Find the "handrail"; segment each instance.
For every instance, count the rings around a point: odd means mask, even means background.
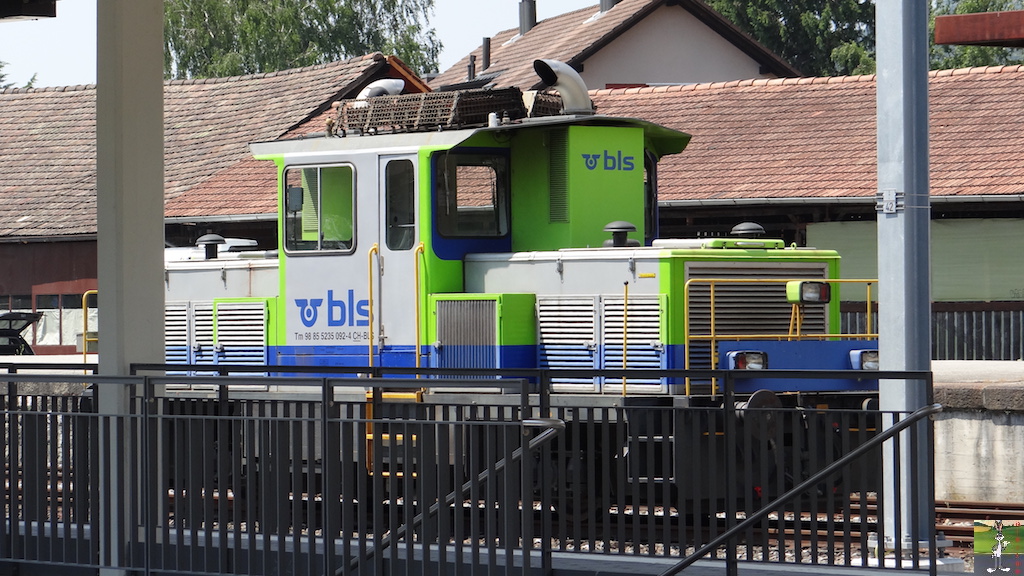
[[[878,279],[808,278],[724,278],[709,277],[705,278],[691,278],[685,281],[683,292],[684,310],[684,328],[683,332],[684,350],[684,369],[691,369],[691,341],[696,340],[711,342],[710,351],[711,369],[718,365],[717,351],[717,341],[722,340],[746,340],[796,339],[801,340],[838,338],[843,339],[853,339],[878,338],[877,333],[871,333],[870,315],[871,307],[871,286],[878,283]],[[794,280],[823,282],[831,284],[865,284],[868,313],[868,329],[866,333],[850,334],[837,333],[804,335],[793,336],[792,331],[792,319],[790,323],[790,334],[761,334],[753,335],[719,334],[716,330],[716,284],[784,284]],[[709,320],[709,334],[692,334],[690,318],[691,288],[695,284],[708,284]],[[691,392],[691,379],[685,378],[685,392],[688,396]],[[711,384],[711,395],[717,394],[717,381],[712,377]]]
[[[783,504],[807,491],[807,490],[852,461],[857,459],[923,418],[939,413],[944,409],[941,404],[936,403],[918,409],[901,421],[824,468],[774,500],[766,504],[759,510],[689,555],[674,566],[662,572],[659,576],[671,576],[677,574],[744,530],[765,518],[768,514],[777,509],[779,504]]]
[[[417,515],[409,522],[386,534],[380,539],[380,543],[367,551],[366,556],[354,556],[347,567],[353,571],[363,562],[388,549],[394,541],[402,539],[410,530],[415,530],[427,519],[436,515],[443,508],[455,504],[457,498],[464,498],[472,489],[475,484],[485,482],[490,478],[492,472],[501,472],[509,463],[503,458],[496,462],[492,468],[486,469],[478,474],[476,480],[471,480],[462,484],[459,489],[449,492],[442,501],[435,502],[427,510]],[[527,454],[561,434],[565,429],[565,421],[554,418],[531,418],[520,421],[523,428],[545,428],[542,432],[528,442],[525,448]],[[511,454],[511,463],[523,459],[524,448],[518,448]],[[334,571],[336,576],[347,572],[343,566]]]
[[[89,338],[88,305],[88,296],[95,295],[99,292],[96,290],[86,290],[83,294],[82,299],[83,321],[83,335],[82,339],[83,355],[83,363],[88,363],[88,342],[96,342],[98,347],[98,334],[96,338]]]
[[[414,251],[414,288],[415,310],[415,368],[421,368],[422,329],[421,320],[421,271],[420,264],[421,260],[425,255],[425,245],[421,241],[416,247]]]
[[[374,365],[374,320],[373,279],[375,270],[373,265],[375,253],[380,261],[380,253],[379,244],[374,243],[368,252],[368,344],[369,348],[368,353],[368,365],[371,369]]]

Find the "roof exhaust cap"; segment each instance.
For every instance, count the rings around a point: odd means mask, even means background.
[[[567,64],[556,60],[546,59],[539,59],[534,61],[534,69],[545,86],[553,88],[560,94],[563,102],[563,114],[594,115],[594,108],[593,103],[589,96],[585,83],[577,71]]]
[[[733,227],[730,233],[731,235],[746,238],[757,238],[765,235],[766,231],[761,225],[754,222],[743,222]]]
[[[627,233],[636,231],[636,226],[629,222],[625,221],[613,221],[606,225],[602,230],[612,233],[612,238],[603,242],[603,247],[636,247],[640,246],[640,241],[628,238]]]
[[[207,260],[218,258],[219,246],[225,244],[226,242],[225,238],[220,235],[212,233],[208,233],[198,238],[196,242],[196,246],[205,247],[204,255]]]

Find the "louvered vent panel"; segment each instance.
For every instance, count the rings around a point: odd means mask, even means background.
[[[217,303],[217,324],[216,328],[218,351],[218,363],[226,364],[259,365],[266,365],[267,317],[266,303],[262,301],[244,302]],[[251,386],[263,390],[265,385]]]
[[[191,314],[191,343],[192,349],[191,358],[193,364],[213,365],[217,362],[213,332],[213,302],[206,303],[193,303]],[[216,375],[217,371],[207,371],[203,370],[194,372],[195,375]],[[192,387],[213,390],[213,386],[202,385]]]
[[[594,351],[597,342],[595,318],[596,301],[595,297],[577,297],[537,296],[539,339],[539,363],[541,368],[556,370],[561,369],[596,369]],[[597,384],[594,379],[556,378],[553,382],[553,391],[597,391]]]
[[[496,302],[491,300],[443,300],[437,302],[437,335],[442,346],[437,355],[437,367],[497,368],[497,356]]]
[[[660,319],[661,315],[660,298],[654,294],[629,297],[626,332],[627,348],[626,367],[632,369],[661,369]],[[602,319],[603,357],[602,367],[609,369],[621,368],[623,364],[622,352],[623,348],[623,322],[624,310],[622,297],[604,297],[602,301],[603,309]],[[660,379],[634,379],[627,379],[628,390],[635,392],[657,392],[661,390]],[[605,392],[616,391],[621,392],[621,378],[607,378],[603,388]]]
[[[165,362],[169,364],[189,364],[189,359],[188,307],[188,303],[173,303],[165,305]]]
[[[563,131],[553,131],[550,136],[549,147],[549,168],[550,172],[549,191],[549,222],[568,222],[568,190],[567,133]]]
[[[781,282],[767,283],[716,283],[714,291],[714,333],[719,334],[756,335],[784,335],[789,333],[792,305],[787,302],[785,284]],[[688,264],[688,278],[743,279],[798,279],[821,280],[826,278],[827,269],[824,264],[801,265],[797,263],[783,263],[773,264],[760,262],[747,265],[716,266],[693,263]],[[688,304],[691,335],[711,335],[711,304],[709,283],[695,283],[691,285]],[[806,306],[802,330],[803,334],[824,333],[828,331],[826,305]],[[710,343],[696,342],[690,346],[690,368],[711,368]]]

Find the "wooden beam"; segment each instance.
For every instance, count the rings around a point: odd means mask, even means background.
[[[994,12],[937,16],[935,20],[935,43],[947,45],[974,45],[1008,47],[1024,47],[1024,11],[1006,11],[1002,12]]]

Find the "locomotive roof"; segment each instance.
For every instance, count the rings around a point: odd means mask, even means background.
[[[267,159],[278,156],[311,155],[345,151],[367,151],[376,149],[394,151],[404,149],[411,151],[426,146],[445,148],[457,146],[476,134],[484,132],[504,132],[573,125],[635,127],[643,128],[649,144],[659,156],[681,152],[688,145],[691,135],[641,119],[594,115],[566,115],[529,118],[508,124],[426,132],[404,132],[336,137],[327,136],[323,134],[301,138],[251,143],[250,150],[256,158]]]

